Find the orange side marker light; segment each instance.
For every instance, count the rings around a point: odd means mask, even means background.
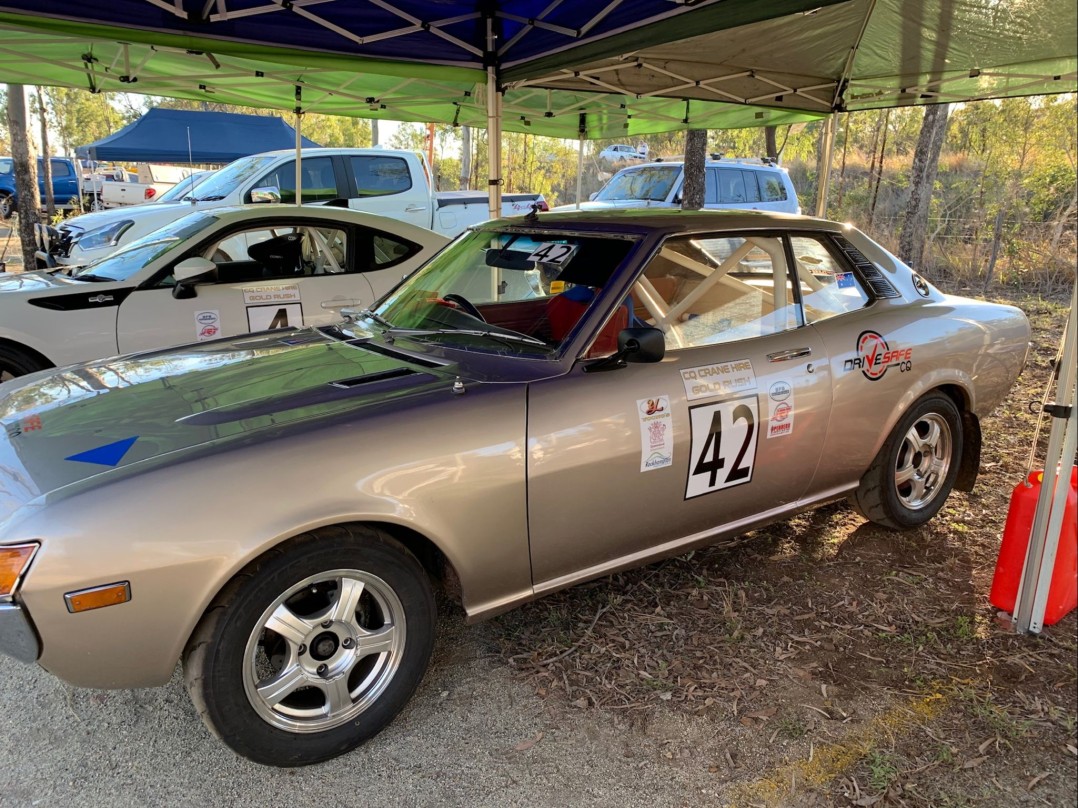
[[[115,583],[67,593],[64,596],[68,612],[74,613],[86,611],[131,601],[131,590],[129,581]]]

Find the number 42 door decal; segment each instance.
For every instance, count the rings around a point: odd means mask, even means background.
[[[751,482],[757,446],[759,416],[757,397],[753,395],[690,407],[691,446],[685,499]]]

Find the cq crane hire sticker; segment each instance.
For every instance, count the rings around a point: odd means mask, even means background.
[[[844,372],[860,370],[866,379],[876,381],[883,377],[887,370],[892,367],[898,368],[899,372],[906,372],[912,369],[912,348],[892,349],[882,335],[873,331],[864,331],[858,337],[856,347],[857,356],[844,361]]]

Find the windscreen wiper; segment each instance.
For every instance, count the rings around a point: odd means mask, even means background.
[[[415,329],[399,327],[391,327],[386,336],[407,336],[412,337],[423,336],[454,335],[475,336],[542,346],[546,348],[550,347],[547,343],[539,339],[520,334],[489,331],[480,329]]]

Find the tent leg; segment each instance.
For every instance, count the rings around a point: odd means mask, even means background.
[[[579,210],[581,205],[582,189],[582,174],[583,164],[584,142],[582,136],[578,141],[578,147],[576,181],[576,209]]]
[[[825,122],[823,152],[823,165],[819,167],[819,176],[815,214],[819,218],[826,217],[827,201],[828,196],[832,163],[836,113],[831,113]]]
[[[486,90],[487,100],[487,137],[488,159],[488,198],[490,219],[500,218],[502,209],[501,196],[501,102],[502,96],[497,87],[497,76],[494,68],[489,66]]]
[[[295,170],[296,204],[302,206],[302,113],[298,111],[295,114],[295,124],[294,128],[296,137],[295,146],[296,155]]]
[[[1075,407],[1076,362],[1078,333],[1078,286],[1072,292],[1070,314],[1064,337],[1055,392],[1055,404],[1071,408],[1067,417],[1053,416],[1045,458],[1043,475],[1013,617],[1016,632],[1040,634],[1042,628],[1057,551],[1078,438],[1078,411]]]

